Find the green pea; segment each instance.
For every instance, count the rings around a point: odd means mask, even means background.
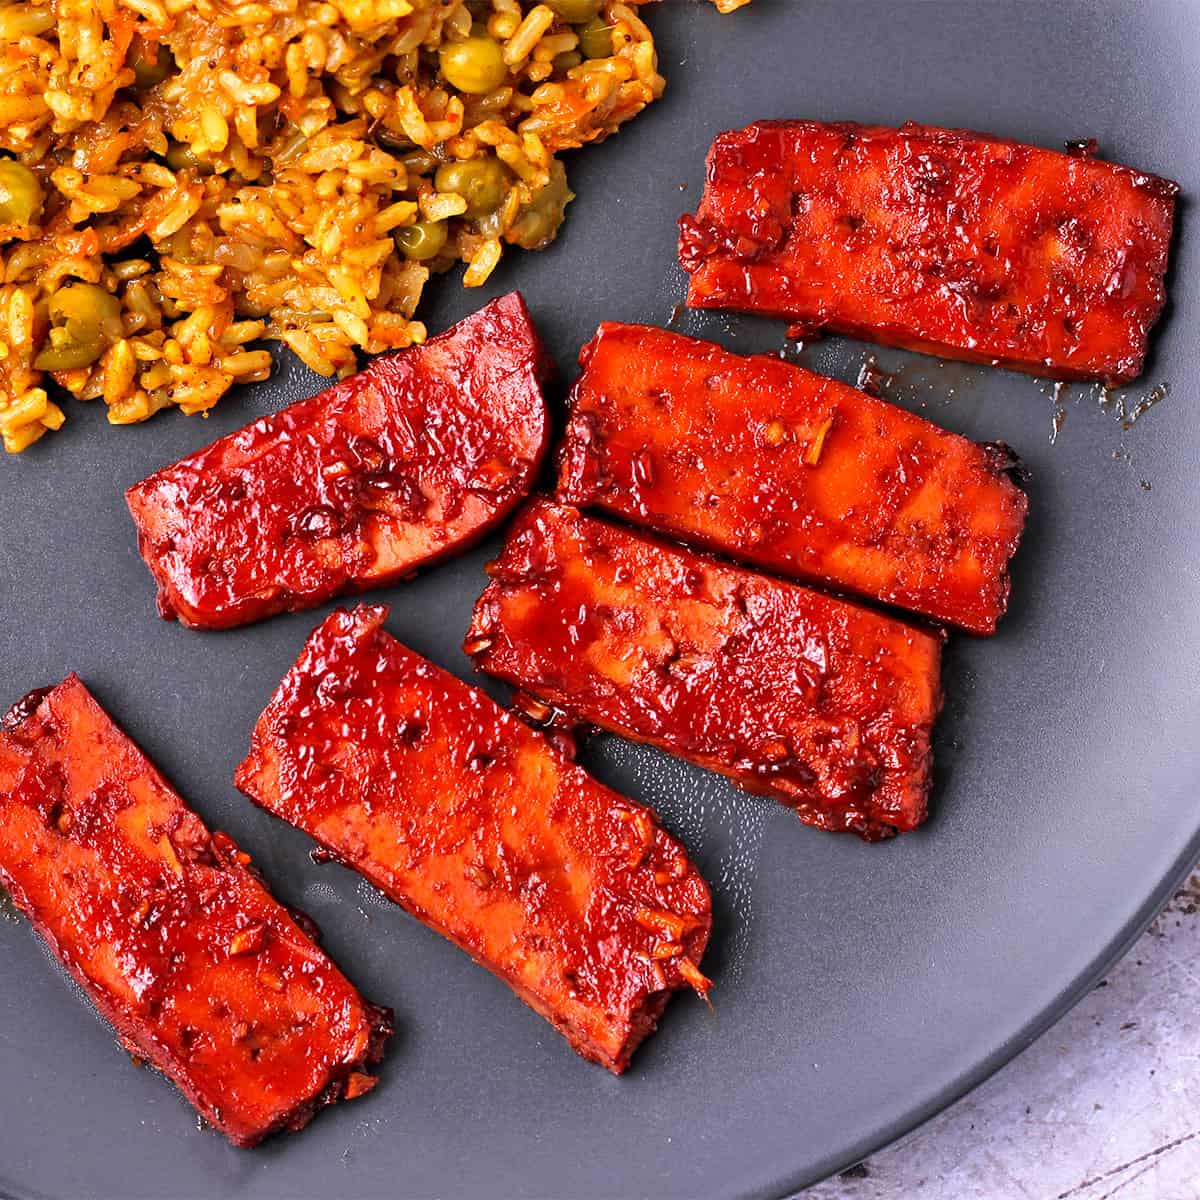
[[[205,260],[205,255],[193,247],[193,229],[187,225],[175,233],[168,236],[155,244],[155,249],[161,254],[187,264],[195,264]]]
[[[98,340],[93,342],[80,342],[70,339],[63,330],[52,330],[49,339],[34,359],[34,365],[38,370],[53,371],[69,370],[90,366],[100,358],[104,350],[104,343]]]
[[[601,0],[543,0],[552,11],[562,20],[572,24],[581,24],[596,17],[601,7]]]
[[[199,159],[190,145],[173,141],[169,144],[165,157],[168,166],[175,171],[191,169],[202,175],[212,174],[213,170],[212,164]]]
[[[399,162],[403,165],[410,176],[422,176],[427,175],[434,171],[438,164],[438,160],[426,150],[418,148],[409,150],[396,156]]]
[[[526,249],[542,249],[553,240],[564,218],[566,205],[575,197],[568,187],[565,170],[560,162],[556,161],[551,166],[550,181],[534,195],[528,207],[520,215],[506,235],[508,241]]]
[[[448,232],[446,221],[419,222],[396,231],[395,238],[397,245],[406,258],[416,261],[425,261],[436,257],[442,250],[447,242]]]
[[[119,319],[121,310],[120,300],[99,285],[77,281],[67,281],[52,294],[49,301],[48,310],[52,324],[68,325],[73,322],[98,329],[103,325]]]
[[[596,16],[577,30],[581,52],[587,59],[595,59],[611,57],[613,53],[613,24],[602,17]]]
[[[70,280],[55,291],[49,299],[48,310],[51,326],[46,343],[35,358],[33,366],[43,370],[69,370],[91,365],[101,357],[110,342],[121,336],[121,301],[98,285]]]
[[[147,42],[139,37],[134,39],[127,57],[128,61],[134,72],[136,87],[143,90],[151,88],[166,78],[173,63],[172,57],[167,49],[159,43]]]
[[[489,156],[468,161],[444,163],[437,170],[434,180],[437,191],[443,193],[451,192],[462,196],[467,202],[466,216],[471,219],[479,219],[498,209],[507,193],[512,176],[507,167],[496,158]]]
[[[37,179],[30,169],[15,159],[3,158],[0,162],[0,224],[12,224],[23,225],[31,223],[40,210],[42,203],[42,191]]]
[[[503,84],[508,73],[500,44],[487,36],[472,36],[462,41],[446,43],[438,53],[442,76],[451,86],[464,93],[480,95],[493,91]]]

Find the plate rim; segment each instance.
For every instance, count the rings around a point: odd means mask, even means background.
[[[755,1190],[738,1193],[736,1200],[800,1200],[805,1191],[895,1145],[975,1090],[1045,1035],[1079,1004],[1135,945],[1193,871],[1200,868],[1200,824],[1187,846],[1147,899],[1097,956],[1049,1003],[984,1059],[959,1074],[956,1078],[869,1137],[858,1139],[852,1157],[837,1156],[836,1164],[818,1176],[805,1171],[782,1183],[782,1190]]]

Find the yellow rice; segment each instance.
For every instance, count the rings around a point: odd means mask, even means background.
[[[376,353],[422,341],[426,328],[413,317],[429,274],[464,262],[466,286],[484,284],[508,244],[538,249],[552,240],[571,196],[557,154],[607,136],[662,93],[653,37],[636,10],[643,0],[606,0],[599,13],[611,31],[611,54],[584,58],[577,32],[545,4],[519,0],[37,0],[0,6],[0,152],[33,170],[42,203],[28,224],[0,224],[0,433],[7,451],[20,452],[65,419],[47,390],[47,378],[80,400],[102,398],[114,425],[141,421],[167,406],[203,414],[236,382],[266,378],[271,365],[262,338],[281,340],[311,368],[330,377],[355,371],[358,351]],[[35,362],[49,344],[50,298],[74,281],[97,285],[119,302],[119,324],[109,323],[89,365],[43,372]],[[483,33],[502,47],[504,81],[480,95],[450,87],[439,69],[439,49]],[[481,216],[468,215],[468,198],[434,186],[439,165],[489,157],[505,165],[503,200]],[[444,223],[445,244],[430,258],[399,254],[394,237],[419,223]],[[728,12],[749,0],[714,0]]]

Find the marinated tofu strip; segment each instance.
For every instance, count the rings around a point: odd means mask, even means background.
[[[812,825],[874,840],[917,827],[925,819],[931,772],[931,730],[940,705],[940,637],[860,606],[710,559],[552,503],[537,501],[518,515],[499,558],[488,568],[493,580],[479,600],[466,646],[479,666],[575,718],[653,745],[725,774],[748,791],[776,796]]]
[[[206,1119],[238,1146],[252,1146],[277,1129],[300,1130],[323,1105],[359,1096],[377,1083],[367,1069],[379,1061],[391,1028],[391,1012],[367,1003],[316,944],[294,916],[271,896],[234,842],[223,833],[210,833],[133,742],[118,728],[74,674],[54,688],[32,693],[10,710],[0,726],[0,882],[115,1031],[124,1047],[169,1077]]]
[[[559,498],[579,506],[601,508],[632,521],[789,576],[880,600],[980,634],[993,633],[1006,607],[1010,588],[1008,564],[1018,544],[1029,502],[1011,477],[1012,455],[1003,445],[981,446],[868,394],[768,356],[740,357],[710,343],[645,326],[605,324],[581,354],[584,371],[573,389],[569,422],[560,462]]]
[[[790,319],[806,334],[825,329],[940,356],[989,363],[1059,380],[1098,380],[1113,386],[1133,381],[1142,371],[1149,331],[1162,312],[1177,185],[1169,180],[1092,157],[1093,145],[1060,153],[988,135],[909,124],[899,129],[801,121],[763,122],[718,136],[710,152],[706,188],[697,214],[681,221],[680,261],[691,276],[688,301],[693,307],[741,309]]]
[[[311,398],[265,417],[143,480],[126,493],[144,557],[157,582],[161,614],[198,628],[225,628],[316,605],[342,592],[382,586],[464,548],[502,520],[530,489],[546,448],[549,425],[540,387],[550,365],[519,294],[513,293],[488,305],[443,334],[420,346],[374,360],[364,371]]]
[[[649,810],[599,784],[515,715],[408,649],[382,629],[387,609],[366,606],[333,614],[314,632],[255,727],[249,755],[237,770],[236,783],[257,804],[310,834],[331,854],[508,983],[520,998],[554,1025],[580,1054],[620,1074],[638,1044],[654,1029],[672,991],[690,986],[706,994],[709,984],[698,968],[711,928],[710,891],[683,849]]]

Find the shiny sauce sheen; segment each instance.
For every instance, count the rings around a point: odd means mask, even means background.
[[[1093,158],[1087,145],[1065,154],[973,132],[907,124],[901,129],[779,120],[720,134],[710,152],[706,187],[698,212],[681,220],[680,261],[691,274],[688,303],[695,307],[727,307],[787,318],[810,335],[824,329],[941,356],[990,363],[1055,379],[1127,384],[1141,373],[1150,329],[1162,312],[1177,185],[1166,179]]]
[[[366,606],[333,614],[315,631],[256,726],[249,755],[237,771],[237,784],[256,803],[307,832],[336,859],[357,870],[395,901],[473,956],[560,1030],[580,1054],[620,1073],[638,1044],[653,1028],[672,990],[692,986],[705,993],[709,984],[697,968],[712,926],[709,890],[682,848],[649,810],[601,785],[557,751],[543,734],[399,643],[382,628],[387,609]]]
[[[659,747],[727,775],[748,791],[771,795],[794,807],[803,820],[825,829],[852,831],[871,841],[914,828],[925,819],[931,771],[930,733],[940,705],[940,637],[865,608],[677,548],[550,502],[536,501],[521,512],[489,573],[493,580],[477,604],[466,647],[481,669],[511,682],[581,720]]]
[[[366,1069],[378,1061],[391,1030],[391,1013],[368,1004],[283,906],[271,896],[231,838],[209,831],[73,675],[13,709],[0,730],[0,881],[132,1053],[145,1059],[174,1081],[203,1116],[237,1145],[250,1146],[276,1130],[301,1128],[322,1105],[362,1094],[377,1082]]]
[[[529,490],[547,446],[548,420],[540,388],[550,365],[519,294],[497,300],[422,346],[376,359],[362,372],[313,397],[257,421],[128,489],[127,502],[138,527],[140,548],[158,583],[159,611],[194,627],[223,628],[320,603],[341,592],[384,585],[470,544],[504,517]]]
[[[1012,458],[1003,447],[979,445],[861,391],[768,356],[741,357],[713,344],[647,326],[604,324],[580,356],[584,371],[572,390],[570,418],[560,457],[559,497],[572,504],[598,508],[768,569],[876,599],[982,634],[993,633],[1009,596],[1008,564],[1017,547],[1027,512],[1028,499],[1012,478]]]

